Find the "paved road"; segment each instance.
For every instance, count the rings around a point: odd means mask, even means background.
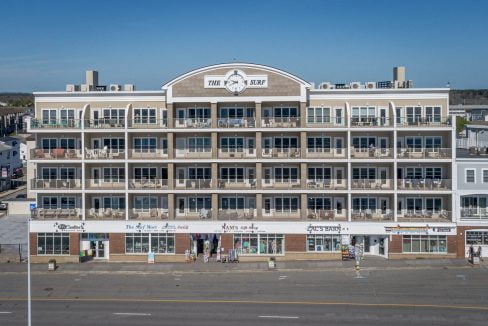
[[[375,270],[361,272],[358,276],[352,269],[329,271],[253,271],[234,273],[211,272],[205,273],[125,274],[57,273],[38,273],[33,276],[33,325],[100,325],[148,325],[298,325],[427,325],[486,325],[488,318],[488,269],[483,268],[451,268]],[[0,325],[25,325],[25,275],[3,271],[0,275]]]

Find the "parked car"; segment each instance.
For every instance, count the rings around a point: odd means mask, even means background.
[[[12,173],[12,178],[14,178],[14,179],[23,177],[23,169],[21,168],[15,168]]]
[[[25,194],[20,194],[15,197],[17,198],[27,198],[27,195]]]
[[[8,203],[0,202],[0,210],[8,210]]]

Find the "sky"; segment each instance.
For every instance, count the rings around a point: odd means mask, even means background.
[[[318,83],[324,81],[336,83],[358,81],[362,82],[392,80],[392,66],[405,65],[406,75],[419,87],[444,87],[449,83],[454,89],[488,88],[488,1],[415,0],[409,1],[384,0],[302,1],[271,0],[179,1],[122,0],[46,1],[1,0],[0,5],[0,92],[21,91],[47,91],[64,90],[67,83],[80,84],[84,82],[84,72],[88,69],[98,70],[100,84],[135,84],[138,90],[157,90],[165,82],[183,73],[203,66],[232,61],[264,64],[288,71],[308,81]]]

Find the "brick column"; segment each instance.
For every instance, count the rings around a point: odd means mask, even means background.
[[[306,252],[306,235],[302,234],[286,234],[285,237],[285,252]]]
[[[177,233],[176,235],[175,233],[175,253],[178,254],[184,254],[186,249],[190,250],[191,249],[191,245],[190,234],[186,233],[182,234]]]
[[[230,249],[233,249],[233,234],[224,233],[226,234],[221,234],[221,248],[224,248],[224,253],[228,253],[229,248]]]
[[[80,252],[80,235],[77,233],[70,233],[69,236],[70,246],[69,253],[70,255],[79,256]]]
[[[123,233],[110,233],[109,236],[109,244],[110,242],[109,249],[111,254],[125,254],[125,234]]]
[[[30,233],[29,237],[30,245],[30,255],[32,256],[36,256],[37,254],[37,233]]]

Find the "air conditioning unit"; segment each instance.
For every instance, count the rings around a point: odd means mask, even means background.
[[[375,89],[376,87],[376,83],[374,82],[367,82],[366,84],[366,88],[369,89]]]
[[[84,84],[81,84],[80,90],[82,91],[80,92],[87,92],[89,89],[88,85]]]
[[[330,89],[332,88],[332,84],[328,82],[322,82],[319,87],[321,88],[319,89]]]
[[[353,82],[351,83],[350,84],[350,88],[353,89],[359,89],[361,86],[360,82]]]
[[[128,91],[132,92],[135,91],[135,85],[131,84],[125,84],[124,87],[124,91]]]
[[[113,92],[120,91],[121,91],[121,85],[115,84],[111,84],[109,89],[111,89],[109,90]]]

